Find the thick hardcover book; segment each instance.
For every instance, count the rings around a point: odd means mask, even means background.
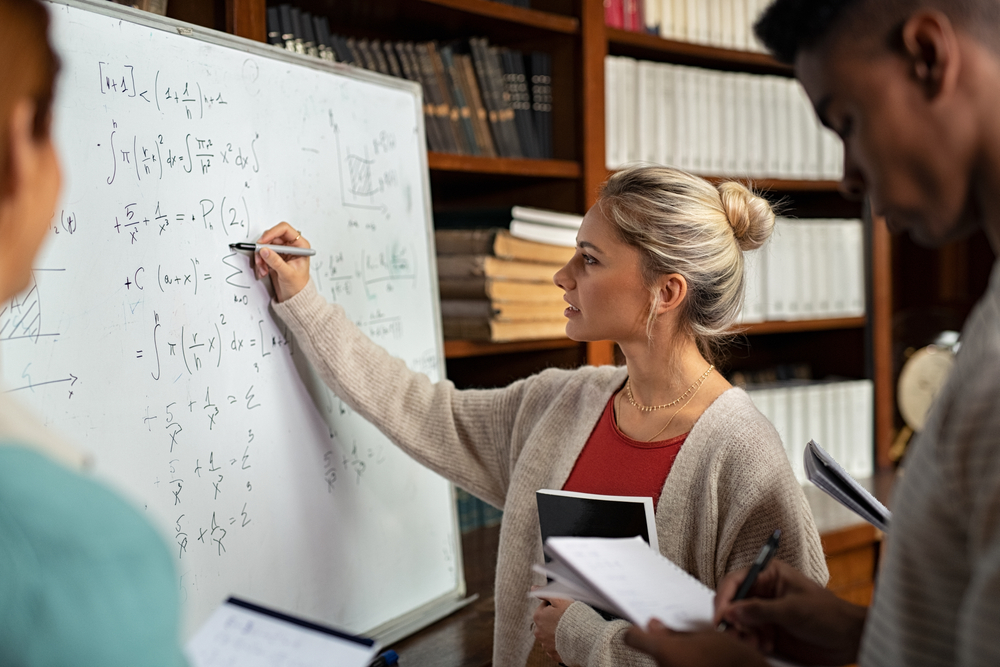
[[[396,42],[395,47],[405,75],[408,79],[420,83],[423,93],[423,106],[428,146],[429,150],[441,152],[447,152],[448,148],[447,142],[436,114],[435,97],[430,88],[431,85],[424,76],[416,50],[412,42]]]
[[[513,236],[526,240],[572,248],[576,247],[576,240],[577,230],[548,224],[531,222],[516,219],[511,221],[510,232]]]
[[[504,69],[501,62],[501,52],[497,47],[487,46],[485,50],[490,71],[490,76],[496,89],[501,119],[507,142],[512,152],[508,157],[523,157],[527,155],[524,147],[520,141],[515,120],[515,114],[510,95],[504,83]]]
[[[553,284],[506,281],[480,277],[478,278],[439,278],[439,287],[441,298],[468,299],[488,299],[502,301],[550,302],[561,297],[564,293],[562,289]]]
[[[443,96],[440,82],[435,69],[431,55],[429,43],[419,43],[413,46],[420,69],[420,75],[426,85],[426,89],[433,106],[434,114],[443,142],[443,151],[451,153],[460,153],[459,146],[450,117],[450,106]]]
[[[497,257],[554,264],[564,264],[572,258],[575,249],[560,246],[525,240],[513,237],[506,230],[490,229],[447,229],[435,231],[435,240],[438,255],[457,254],[490,254]]]
[[[441,310],[442,318],[467,318],[492,319],[501,322],[531,321],[546,320],[551,321],[562,317],[567,304],[564,300],[560,299],[549,302],[515,302],[493,301],[485,299],[442,299],[441,304]]]
[[[279,46],[284,46],[284,42],[282,36],[278,7],[275,6],[267,8],[266,20],[267,26],[267,40],[269,44]]]
[[[541,153],[541,157],[550,159],[554,157],[552,125],[552,95],[551,72],[551,56],[543,52],[532,52],[529,58],[531,106]]]
[[[447,115],[456,143],[456,152],[462,154],[472,154],[473,150],[468,141],[461,123],[461,113],[451,91],[450,79],[447,75],[445,67],[436,42],[427,42],[427,50],[443,104],[447,110]]]
[[[437,259],[438,274],[440,278],[486,277],[502,280],[529,282],[551,283],[555,273],[563,267],[559,264],[552,264],[503,259],[484,254],[454,254],[452,255],[439,255]]]
[[[457,69],[455,64],[453,52],[451,46],[442,46],[438,51],[441,59],[443,76],[451,95],[453,107],[457,111],[458,119],[458,126],[461,132],[469,154],[476,155],[483,154],[473,125],[471,109]]]
[[[640,536],[655,552],[659,550],[652,498],[635,496],[614,496],[548,489],[541,489],[536,492],[540,530],[543,543],[552,537],[592,537],[625,538]]]
[[[455,54],[454,58],[456,66],[461,74],[460,79],[472,112],[472,121],[477,134],[477,140],[484,155],[488,157],[496,157],[497,153],[494,144],[486,109],[482,99],[482,95],[476,79],[471,56],[467,54]]]
[[[474,340],[496,342],[508,342],[526,340],[541,340],[565,338],[566,318],[555,320],[523,321],[502,321],[486,318],[443,318],[442,322],[444,339]]]
[[[485,39],[471,38],[469,44],[477,81],[481,92],[484,105],[486,109],[492,135],[497,152],[500,156],[509,157],[513,156],[513,152],[506,135],[502,120],[502,110],[495,83],[491,77],[491,70],[489,65]]]
[[[521,149],[525,157],[534,158],[538,157],[537,147],[531,115],[530,104],[527,98],[526,86],[519,62],[522,58],[520,52],[504,48],[499,50],[503,73],[504,88],[514,113],[514,118]]]

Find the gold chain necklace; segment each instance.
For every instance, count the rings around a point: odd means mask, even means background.
[[[671,416],[660,430],[645,442],[653,442],[671,423],[675,417],[689,405],[703,385],[703,380],[695,390],[687,401]]]
[[[665,404],[653,406],[646,406],[642,405],[635,400],[631,391],[629,378],[626,385],[626,395],[629,402],[633,407],[642,412],[650,412],[671,407],[682,401],[693,391],[700,387],[714,368],[714,364],[710,364],[708,368],[682,395],[670,402]]]

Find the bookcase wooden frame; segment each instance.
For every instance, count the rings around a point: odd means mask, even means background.
[[[571,64],[576,118],[575,159],[539,160],[483,157],[429,153],[431,175],[459,174],[464,177],[536,179],[541,183],[555,179],[577,183],[578,210],[583,211],[594,203],[599,186],[606,178],[604,112],[604,59],[609,53],[657,61],[755,73],[791,76],[793,70],[765,55],[663,39],[656,36],[608,28],[604,23],[603,0],[539,0],[536,4],[545,8],[558,7],[559,11],[519,8],[488,0],[394,0],[399,3],[448,15],[449,29],[467,24],[469,35],[478,34],[491,21],[508,36],[519,31],[536,35],[550,33],[553,39],[575,39],[577,52]],[[766,322],[745,327],[745,336],[755,336],[865,328],[865,366],[875,385],[875,467],[881,471],[890,467],[888,451],[893,435],[894,397],[892,371],[891,288],[892,245],[883,221],[874,220],[867,240],[869,297],[866,317],[784,322]],[[266,40],[266,0],[217,0],[210,10],[202,0],[170,0],[170,15],[259,41]],[[467,341],[448,341],[445,355],[455,358],[547,350],[576,346],[569,340],[496,344]],[[799,193],[836,198],[837,182],[753,178],[755,188],[776,193]],[[588,363],[601,364],[614,362],[614,345],[609,342],[587,343],[586,356]],[[331,7],[331,3],[305,2],[306,8]],[[350,25],[340,25],[339,30],[350,31]]]

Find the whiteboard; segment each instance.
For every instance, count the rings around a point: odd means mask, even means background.
[[[322,296],[341,305],[369,336],[415,369],[438,381],[443,371],[421,97],[415,84],[336,65],[102,2],[51,3],[54,42],[63,64],[54,111],[55,137],[64,172],[64,191],[28,291],[7,305],[0,318],[3,379],[9,391],[40,414],[46,424],[95,456],[97,474],[134,501],[163,534],[175,556],[188,637],[230,594],[389,641],[411,626],[449,611],[465,591],[451,484],[412,461],[322,386],[281,324],[271,316],[265,284],[254,281],[248,257],[230,252],[228,243],[253,239],[280,220],[290,221],[319,249],[311,271]]]

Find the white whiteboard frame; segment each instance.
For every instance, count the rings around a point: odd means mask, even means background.
[[[422,88],[418,83],[347,65],[292,52],[280,47],[255,41],[104,0],[42,0],[48,4],[64,5],[123,20],[135,24],[274,60],[286,62],[336,74],[356,80],[405,91],[416,97],[418,145],[426,146],[426,130],[424,122]],[[445,617],[475,600],[478,596],[465,597],[464,559],[457,513],[455,485],[449,482],[454,543],[456,586],[452,591],[398,617],[363,632],[385,647]],[[427,151],[419,151],[420,170],[424,177],[421,187],[426,221],[425,228],[429,251],[427,261],[432,275],[437,275],[435,244]],[[442,327],[438,326],[434,329],[440,377],[445,379],[446,373]],[[439,293],[432,289],[432,304],[435,321],[441,322]]]

